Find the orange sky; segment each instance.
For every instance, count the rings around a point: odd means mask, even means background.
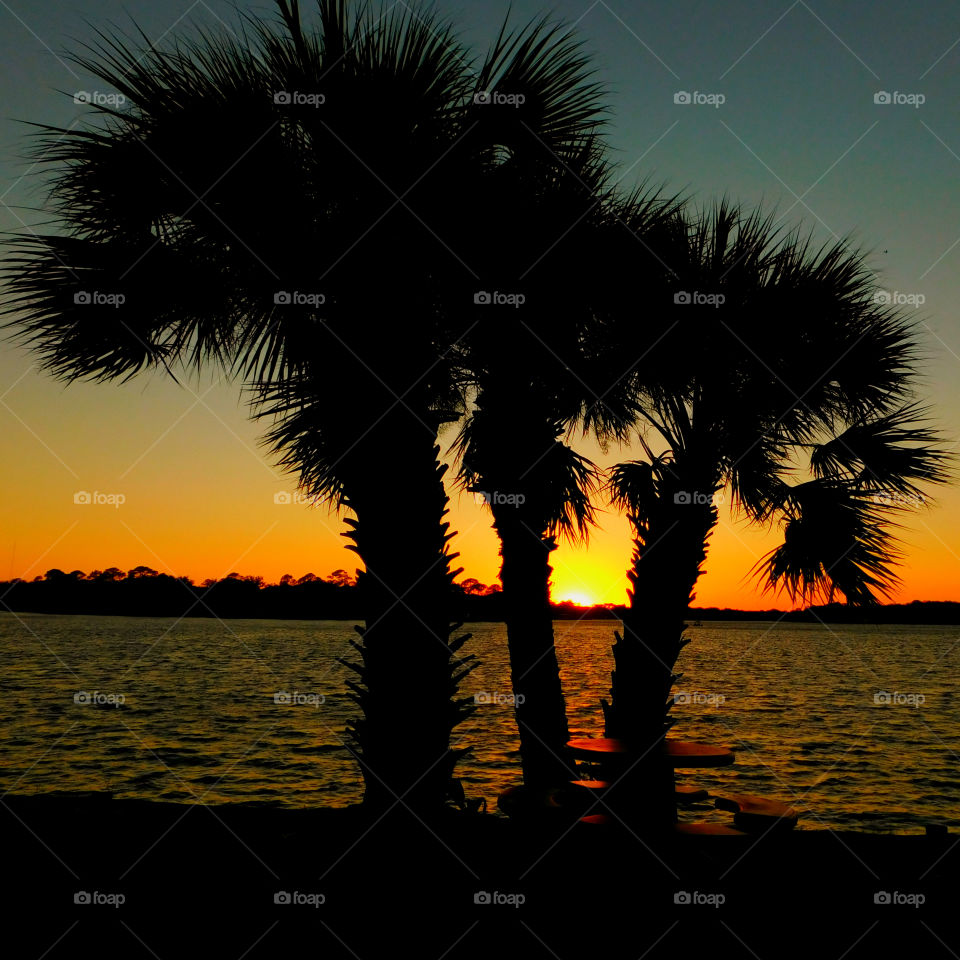
[[[141,564],[199,580],[238,571],[275,581],[285,573],[326,575],[335,568],[355,569],[357,556],[345,550],[339,520],[322,508],[274,503],[275,493],[295,491],[294,481],[273,468],[257,443],[257,428],[248,422],[235,385],[177,387],[158,374],[123,385],[57,384],[35,370],[24,351],[5,350],[0,366],[0,457],[5,466],[0,484],[0,578],[31,577],[52,568],[91,570],[113,565],[126,569]],[[940,492],[939,506],[911,515],[906,533],[910,544],[900,599],[960,599],[960,493],[955,487]],[[608,510],[587,549],[563,545],[554,555],[554,597],[623,603],[631,547],[626,519]],[[752,564],[774,542],[772,536],[733,521],[725,510],[714,536],[706,576],[700,580],[696,604],[754,609],[790,605],[785,598],[764,597],[744,578]],[[486,509],[474,503],[473,495],[453,493],[451,508],[464,575],[495,583],[498,569],[497,544]],[[123,505],[73,503],[77,491],[124,496]],[[612,451],[606,458],[588,444],[583,451],[605,464],[632,457],[630,451]]]

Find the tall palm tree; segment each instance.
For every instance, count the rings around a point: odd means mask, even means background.
[[[443,474],[436,445],[437,425],[450,416],[451,368],[445,360],[453,337],[437,308],[439,276],[464,268],[454,248],[463,227],[451,218],[449,197],[462,189],[472,151],[454,150],[477,123],[476,80],[448,26],[422,11],[349,14],[343,0],[319,0],[319,31],[304,30],[296,0],[278,0],[282,24],[247,19],[239,40],[202,31],[165,49],[105,34],[77,63],[127,98],[123,109],[95,105],[95,122],[74,129],[44,128],[36,156],[51,172],[56,231],[19,236],[10,260],[6,312],[46,369],[62,379],[122,380],[153,366],[169,370],[215,365],[254,385],[265,405],[289,405],[293,387],[311,401],[307,459],[293,462],[310,490],[354,511],[349,535],[366,568],[361,580],[366,611],[357,697],[364,715],[352,728],[370,805],[432,809],[441,805],[458,752],[450,748],[451,731],[470,709],[455,693],[463,670],[448,613],[451,577]],[[296,426],[279,425],[281,444],[298,438]]]
[[[848,603],[872,603],[895,582],[895,544],[888,520],[921,495],[918,484],[944,481],[946,455],[913,399],[917,353],[911,323],[874,298],[873,277],[860,253],[841,242],[815,250],[808,239],[776,231],[772,218],[747,214],[723,202],[703,217],[685,216],[661,252],[670,267],[659,290],[661,321],[652,329],[657,342],[650,347],[651,326],[627,323],[625,347],[644,347],[658,383],[637,383],[644,459],[621,464],[611,472],[612,500],[627,511],[635,534],[628,606],[616,641],[611,703],[604,703],[607,734],[629,740],[642,757],[632,774],[642,786],[637,818],[661,826],[676,818],[672,773],[657,748],[668,728],[675,663],[684,643],[684,620],[704,563],[724,491],[729,491],[735,508],[757,524],[781,520],[787,540],[756,567],[771,585],[785,585],[796,597],[839,591]],[[797,484],[789,480],[807,467],[813,478]]]

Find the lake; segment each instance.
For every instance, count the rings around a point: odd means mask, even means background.
[[[0,791],[108,790],[121,797],[200,803],[259,802],[290,806],[345,805],[361,799],[362,778],[342,742],[343,725],[356,708],[344,695],[346,673],[336,658],[348,655],[352,624],[337,621],[183,620],[0,613]],[[919,834],[930,821],[960,825],[960,715],[955,690],[960,661],[960,627],[867,626],[753,622],[707,622],[688,631],[693,641],[680,656],[673,736],[731,746],[737,755],[735,767],[686,773],[684,782],[780,798],[802,810],[801,827]],[[497,793],[520,779],[504,626],[482,622],[463,628],[474,635],[463,651],[477,654],[482,663],[464,683],[463,695],[486,694],[486,702],[455,732],[455,745],[473,748],[458,769],[468,796],[484,797],[494,811]],[[555,627],[572,736],[602,736],[600,698],[608,692],[614,621],[557,621]],[[704,808],[683,818],[728,820],[730,815]]]

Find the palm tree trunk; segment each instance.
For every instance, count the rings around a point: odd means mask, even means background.
[[[358,470],[350,463],[344,471],[348,504],[358,517],[349,536],[366,569],[358,574],[366,625],[360,632],[362,641],[354,644],[362,663],[349,665],[359,674],[359,682],[349,683],[363,716],[351,722],[349,733],[356,748],[365,782],[364,805],[376,810],[406,807],[420,814],[438,810],[444,803],[455,763],[464,750],[451,749],[451,731],[472,709],[456,697],[459,681],[471,668],[455,653],[466,637],[451,641],[452,574],[449,569],[447,499],[442,480],[447,466],[439,464],[435,436],[407,409],[400,406],[376,426],[376,436],[367,438],[378,451],[378,469]],[[384,476],[382,463],[393,465],[393,471]]]
[[[522,508],[494,506],[495,527],[501,542],[501,573],[512,680],[524,783],[534,787],[558,785],[575,778],[575,767],[565,751],[569,737],[565,704],[555,646],[549,595],[549,582],[552,569],[548,561],[555,542],[524,523]]]
[[[682,490],[713,490],[713,486],[679,485],[674,489],[667,489],[642,535],[638,534],[630,574],[630,601],[624,615],[623,634],[616,634],[610,703],[603,702],[606,735],[628,741],[635,762],[620,784],[621,793],[630,795],[631,813],[639,824],[656,831],[666,829],[677,820],[673,770],[659,749],[671,722],[667,715],[673,703],[669,693],[676,678],[674,668],[684,641],[685,618],[706,556],[707,542],[718,515],[713,503],[678,502],[674,494]]]

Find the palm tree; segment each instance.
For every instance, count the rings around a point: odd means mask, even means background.
[[[661,251],[670,268],[658,290],[660,323],[652,328],[627,325],[625,347],[644,348],[658,383],[636,381],[645,459],[622,464],[611,471],[612,500],[627,511],[636,537],[622,635],[617,633],[611,703],[604,703],[607,734],[629,740],[642,757],[632,774],[641,785],[637,819],[662,826],[676,818],[672,773],[657,748],[671,722],[667,715],[685,623],[725,490],[748,520],[762,524],[781,520],[787,540],[756,567],[771,586],[786,586],[796,598],[840,591],[848,603],[873,603],[894,584],[895,543],[889,519],[922,496],[919,485],[944,481],[946,457],[913,397],[917,351],[911,324],[874,297],[873,278],[861,254],[842,241],[817,249],[796,234],[778,233],[770,216],[748,215],[724,202],[702,218],[686,216]],[[789,481],[806,467],[813,475],[803,483]]]
[[[676,203],[642,187],[625,196],[619,189],[602,140],[604,113],[600,87],[592,80],[590,63],[572,33],[557,28],[518,37],[516,51],[504,67],[488,59],[480,74],[493,99],[518,98],[517,108],[489,112],[483,137],[490,145],[486,175],[472,194],[471,216],[477,228],[469,262],[476,264],[482,284],[458,347],[472,408],[455,446],[461,458],[460,481],[488,505],[500,543],[503,596],[524,783],[534,788],[555,785],[575,777],[575,767],[566,750],[568,727],[550,610],[550,556],[560,536],[585,541],[593,518],[594,465],[565,442],[576,430],[593,431],[604,440],[620,437],[631,419],[624,358],[610,350],[606,336],[615,289],[629,274],[611,274],[629,233],[636,238],[667,218]]]
[[[500,179],[513,187],[485,201],[509,225],[486,264],[491,288],[525,292],[522,307],[480,307],[465,346],[467,371],[473,388],[473,409],[458,439],[462,482],[487,502],[500,543],[502,585],[524,784],[544,788],[570,780],[577,772],[566,750],[568,730],[550,607],[550,556],[560,536],[584,542],[595,516],[591,501],[596,475],[595,466],[568,443],[575,432],[591,432],[603,441],[622,439],[633,416],[629,389],[631,361],[612,348],[607,335],[614,303],[622,303],[625,279],[638,280],[637,262],[644,249],[639,239],[651,235],[671,218],[677,202],[642,187],[625,197],[617,191],[611,169],[598,159],[595,144],[562,162],[554,178],[540,177],[540,192],[530,188],[527,171],[502,170]],[[628,243],[632,268],[618,273],[616,263]]]
[[[9,264],[7,313],[47,370],[61,379],[124,380],[147,368],[219,367],[253,385],[264,413],[302,412],[307,399],[309,434],[299,434],[303,419],[278,424],[272,439],[303,458],[289,461],[309,490],[355,512],[349,535],[366,568],[360,582],[366,610],[356,695],[364,716],[351,727],[370,805],[434,809],[442,803],[458,752],[450,748],[451,731],[471,709],[455,693],[464,669],[448,612],[452,578],[437,428],[450,414],[451,368],[445,359],[453,338],[437,308],[440,276],[464,268],[454,249],[461,225],[451,219],[449,197],[462,188],[475,148],[454,150],[477,123],[476,80],[448,26],[419,11],[348,15],[343,0],[320,0],[318,32],[302,29],[297,0],[278,0],[282,25],[247,19],[240,40],[203,32],[166,49],[105,34],[77,63],[127,98],[122,110],[96,104],[96,123],[72,129],[44,128],[36,157],[53,171],[51,200],[58,229],[19,237]]]

